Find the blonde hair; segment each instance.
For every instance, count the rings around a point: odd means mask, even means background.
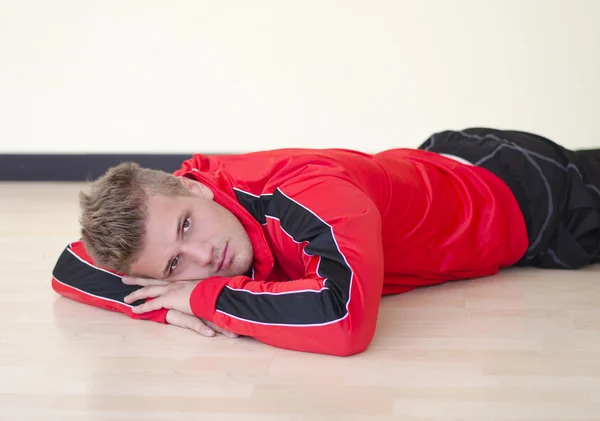
[[[171,174],[158,170],[143,168],[136,163],[126,162],[109,169],[106,173],[92,183],[88,193],[81,191],[79,197],[81,212],[80,222],[82,240],[87,252],[97,265],[123,273],[129,273],[131,265],[136,261],[142,248],[146,231],[145,226],[147,211],[146,200],[149,195],[159,194],[171,197],[176,196],[190,196],[188,190]]]

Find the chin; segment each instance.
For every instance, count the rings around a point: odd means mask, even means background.
[[[252,256],[242,255],[244,256],[237,256],[233,263],[234,263],[230,269],[234,273],[230,276],[237,276],[244,275],[251,269],[252,265]]]

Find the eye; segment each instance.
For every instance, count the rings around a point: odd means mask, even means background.
[[[179,261],[179,256],[176,256],[171,263],[170,270],[170,272],[174,271],[176,268]]]
[[[184,232],[185,234],[191,225],[191,221],[190,218],[186,218],[184,222],[182,227]]]

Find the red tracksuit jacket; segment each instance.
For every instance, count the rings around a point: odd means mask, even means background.
[[[514,264],[525,252],[528,242],[524,220],[517,203],[505,184],[487,170],[423,150],[395,149],[372,155],[346,150],[284,149],[238,155],[215,156],[193,155],[175,174],[194,178],[210,187],[215,192],[215,200],[236,215],[247,230],[253,245],[255,256],[251,273],[233,277],[211,277],[200,282],[193,292],[190,304],[195,315],[241,335],[251,336],[264,343],[287,349],[336,355],[349,355],[364,351],[373,338],[381,295],[407,292],[415,287],[495,274],[500,268]],[[124,313],[130,317],[165,322],[166,309],[137,316],[122,299],[136,287],[122,284],[120,274],[97,267],[85,252],[81,242],[74,242],[64,250],[54,269],[52,283],[57,292],[80,302]]]

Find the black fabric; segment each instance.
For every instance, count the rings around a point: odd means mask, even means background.
[[[235,194],[238,201],[252,216],[255,219],[262,225],[266,224],[267,206],[270,204],[272,196],[271,194],[257,196],[235,189],[234,190]]]
[[[455,155],[492,172],[504,181],[512,191],[523,213],[526,222],[530,246],[518,265],[551,268],[574,269],[600,261],[600,150],[570,150],[544,137],[528,132],[482,128],[470,128],[462,131],[445,131],[434,134],[418,148],[433,152]]]
[[[52,273],[53,277],[58,281],[91,295],[123,303],[125,303],[124,298],[131,293],[143,287],[132,285],[127,285],[123,283],[121,277],[93,266],[77,257],[69,246],[63,250],[56,263]],[[137,302],[129,304],[135,306],[144,303],[146,300],[138,300]]]
[[[252,214],[258,222],[271,218],[278,220],[283,231],[297,243],[307,243],[304,249],[306,254],[320,256],[317,272],[319,276],[326,278],[323,288],[319,291],[291,291],[284,293],[264,293],[228,288],[224,288],[218,298],[216,305],[217,310],[237,318],[267,324],[300,325],[321,325],[346,317],[352,278],[352,272],[336,243],[331,227],[306,208],[277,190],[271,195],[256,196],[236,190],[238,199]]]

